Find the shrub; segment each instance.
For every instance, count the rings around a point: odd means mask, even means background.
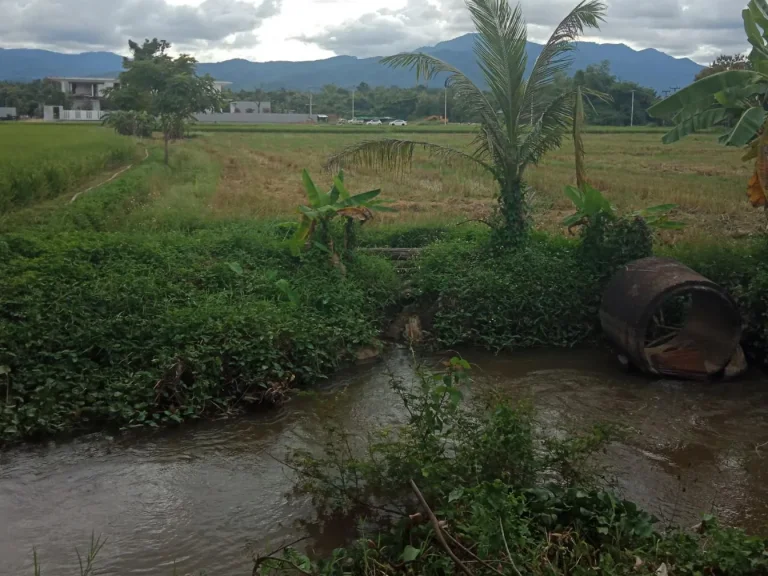
[[[599,327],[598,313],[601,288],[592,269],[583,265],[578,244],[569,241],[536,237],[518,250],[491,254],[482,243],[457,241],[437,243],[428,248],[420,260],[414,283],[417,294],[436,309],[432,329],[441,345],[476,344],[494,350],[522,348],[536,346],[572,346],[594,337]]]
[[[558,440],[537,429],[531,410],[512,406],[506,401],[462,405],[463,390],[467,388],[469,364],[454,357],[443,374],[420,372],[416,382],[392,382],[407,415],[405,424],[373,431],[367,438],[328,422],[318,450],[289,452],[288,463],[296,473],[294,490],[311,496],[319,512],[343,512],[366,521],[360,539],[316,561],[290,548],[281,556],[256,557],[253,574],[282,574],[287,566],[298,566],[305,575],[377,574],[442,576],[446,574],[531,574],[537,576],[601,573],[609,576],[675,574],[686,576],[721,574],[740,576],[767,573],[768,559],[765,540],[720,527],[712,517],[706,517],[698,533],[660,529],[656,518],[598,485],[592,476],[556,474],[574,462],[587,462],[613,438],[599,434],[586,437],[570,434]]]
[[[379,331],[384,309],[394,298],[398,280],[389,263],[362,256],[350,263],[346,279],[324,263],[294,261],[284,244],[259,233],[222,228],[191,234],[114,234],[72,233],[52,237],[30,234],[0,236],[0,252],[7,256],[0,261],[0,365],[10,369],[8,403],[0,396],[0,441],[109,424],[123,426],[177,421],[271,397],[290,385],[307,383],[327,375],[359,347],[370,343]],[[287,297],[286,286],[298,299]]]
[[[153,132],[156,128],[156,122],[154,118],[146,112],[128,111],[112,111],[107,115],[103,121],[104,125],[112,127],[118,134],[126,136],[134,136],[142,138],[150,138]]]

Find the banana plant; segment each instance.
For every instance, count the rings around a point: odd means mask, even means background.
[[[616,217],[618,211],[600,191],[584,182],[580,187],[569,186],[565,187],[565,194],[575,206],[577,212],[563,219],[562,224],[570,230],[576,226],[587,225],[599,214],[605,214]],[[677,204],[662,204],[631,212],[630,217],[642,217],[650,227],[660,229],[678,229],[685,227],[683,223],[669,220],[669,212],[677,208]]]
[[[300,216],[298,227],[290,243],[292,253],[297,256],[306,245],[311,244],[329,253],[333,262],[341,268],[340,259],[336,251],[330,231],[330,222],[338,216],[345,219],[345,247],[350,248],[350,238],[355,222],[365,222],[374,218],[374,212],[394,212],[395,210],[385,205],[387,201],[378,198],[382,190],[377,189],[353,195],[348,191],[344,182],[344,173],[342,169],[333,179],[333,185],[327,193],[318,189],[306,169],[302,172],[302,181],[307,194],[308,204],[299,206],[298,209]]]
[[[768,0],[751,0],[742,13],[745,31],[752,50],[749,56],[750,70],[731,70],[712,75],[697,81],[650,108],[648,113],[658,118],[671,119],[675,125],[663,138],[664,143],[673,143],[692,133],[719,126],[728,128],[719,138],[719,142],[727,146],[747,147],[743,161],[755,160],[755,171],[748,188],[750,200],[754,206],[765,206],[768,181],[768,89]]]

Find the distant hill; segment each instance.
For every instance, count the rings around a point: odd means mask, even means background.
[[[384,85],[413,86],[415,81],[414,74],[406,70],[392,70],[378,64],[379,58],[360,59],[350,56],[339,56],[327,59],[305,62],[252,62],[240,59],[214,63],[200,63],[199,72],[210,74],[220,80],[232,81],[234,90],[260,88],[271,90],[283,88],[304,90],[316,88],[326,84],[350,86],[365,82],[372,86]],[[688,59],[677,59],[654,49],[636,51],[622,44],[600,44],[583,42],[578,44],[574,57],[573,71],[607,60],[611,63],[612,72],[621,80],[632,81],[660,92],[672,87],[681,87],[690,83],[703,67]],[[115,76],[122,66],[120,55],[106,52],[96,52],[77,54],[63,54],[41,50],[15,49],[0,49],[0,80],[27,81],[53,75],[82,76]],[[482,78],[472,51],[474,35],[469,34],[419,50],[439,57],[460,69],[476,82],[482,85]],[[542,45],[528,43],[529,67],[541,51]],[[442,79],[435,79],[431,85],[438,86],[442,84]]]
[[[119,71],[122,67],[122,56],[109,52],[89,52],[78,54],[64,54],[45,50],[27,49],[0,49],[0,80],[29,81],[49,76],[94,76],[103,73]]]

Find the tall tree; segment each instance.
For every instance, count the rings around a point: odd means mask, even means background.
[[[751,64],[744,54],[724,55],[719,56],[707,67],[702,70],[696,75],[695,80],[700,80],[717,73],[733,70],[747,70],[751,68]]]
[[[124,71],[120,74],[118,87],[107,92],[107,100],[114,109],[148,112],[157,118],[163,131],[165,147],[165,164],[169,162],[169,141],[183,132],[183,123],[192,118],[193,114],[219,109],[223,106],[222,96],[215,87],[213,78],[208,75],[201,77],[197,75],[195,70],[197,62],[193,57],[183,54],[174,59],[167,52],[172,46],[164,40],[145,40],[142,46],[129,40],[129,46],[134,57],[124,59]]]
[[[456,68],[433,56],[421,53],[401,54],[381,60],[392,67],[408,67],[416,72],[417,80],[428,80],[441,73],[448,76],[447,85],[453,90],[458,101],[480,118],[480,132],[474,143],[474,152],[468,153],[429,142],[394,139],[367,141],[349,148],[330,158],[329,165],[360,164],[382,169],[400,170],[411,164],[415,149],[422,149],[440,158],[466,160],[491,173],[499,185],[499,216],[493,224],[499,240],[506,244],[519,242],[528,230],[525,175],[526,167],[537,162],[549,151],[558,148],[564,135],[568,133],[572,125],[574,92],[553,93],[549,90],[557,74],[571,67],[573,43],[587,28],[596,28],[603,19],[606,6],[598,0],[581,1],[556,28],[535,63],[529,78],[525,79],[527,30],[520,6],[512,7],[507,0],[467,0],[466,4],[478,33],[475,43],[475,54],[490,92],[485,93]]]

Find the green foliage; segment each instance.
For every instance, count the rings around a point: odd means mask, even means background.
[[[8,402],[0,395],[0,442],[98,426],[158,425],[241,408],[247,404],[277,398],[289,387],[323,378],[378,334],[385,307],[394,300],[398,280],[389,262],[361,256],[349,264],[346,278],[324,263],[294,260],[284,244],[251,227],[230,229],[219,227],[190,234],[131,232],[104,235],[87,232],[51,235],[29,233],[0,235],[0,365],[7,366]]]
[[[588,28],[597,28],[605,12],[605,5],[597,0],[586,0],[578,4],[555,29],[533,66],[527,79],[526,27],[520,6],[513,8],[507,1],[487,0],[468,0],[467,7],[477,32],[475,52],[488,91],[484,92],[458,69],[434,56],[422,53],[401,54],[381,59],[383,64],[396,68],[409,68],[415,72],[417,82],[430,80],[438,76],[447,77],[445,85],[453,89],[458,100],[479,119],[480,130],[470,153],[428,142],[394,139],[366,141],[338,153],[329,160],[329,166],[356,164],[373,168],[400,171],[412,164],[414,151],[421,149],[443,161],[461,161],[492,174],[499,187],[499,208],[497,217],[492,222],[497,230],[496,241],[503,246],[517,244],[527,237],[529,223],[527,215],[525,172],[530,165],[536,165],[546,153],[557,148],[572,126],[574,91],[553,92],[553,79],[558,72],[564,72],[572,63],[573,42]]]
[[[66,108],[71,108],[72,98],[69,94],[62,92],[60,85],[54,82],[45,80],[36,80],[28,83],[16,82],[0,82],[0,107],[15,107],[18,115],[42,118],[45,105],[62,106]]]
[[[155,119],[146,112],[128,111],[112,111],[103,119],[103,124],[113,128],[118,134],[128,136],[136,136],[142,138],[150,138],[155,127]]]
[[[558,466],[554,453],[545,455],[536,450],[537,438],[530,409],[492,400],[464,406],[463,399],[470,383],[468,363],[459,357],[446,361],[443,373],[420,369],[414,382],[406,382],[393,378],[392,384],[408,417],[405,425],[373,431],[364,443],[354,431],[330,423],[322,440],[322,455],[316,451],[296,450],[289,452],[287,462],[298,474],[295,481],[299,491],[310,494],[321,512],[349,511],[372,502],[386,501],[385,511],[397,510],[404,516],[411,506],[412,496],[408,487],[410,479],[423,486],[423,494],[430,501],[454,502],[462,498],[464,488],[468,491],[479,485],[501,481],[507,486],[522,489],[533,485],[539,475],[551,475]],[[589,452],[602,448],[603,443],[589,444]],[[559,447],[566,446],[552,437],[547,441]]]
[[[32,127],[10,124],[0,126],[0,214],[71,191],[88,177],[112,167],[128,163],[134,159],[138,151],[133,141],[118,136],[100,127],[80,126],[36,126]]]
[[[193,57],[183,54],[174,59],[167,54],[170,44],[164,40],[146,40],[142,46],[129,40],[129,47],[133,55],[133,59],[125,58],[123,65],[125,69],[119,76],[119,85],[107,91],[106,98],[109,105],[116,109],[147,113],[155,117],[165,139],[165,161],[168,165],[168,140],[182,136],[184,132],[184,123],[198,113],[220,109],[223,104],[222,96],[214,85],[214,79],[208,75],[201,77],[197,75],[195,69],[197,62]]]
[[[572,79],[563,74],[556,78],[556,83],[560,89],[568,89],[572,86],[580,86],[586,91],[602,93],[607,97],[592,100],[589,106],[585,107],[585,116],[590,124],[606,126],[641,126],[654,123],[646,111],[658,100],[654,90],[632,82],[620,81],[615,75],[611,73],[610,62],[604,61],[599,64],[588,65],[584,70],[576,71]],[[634,117],[632,116],[633,106],[633,91],[634,93]]]
[[[375,247],[408,248],[421,248],[438,241],[454,240],[481,241],[487,239],[490,229],[485,225],[470,223],[458,226],[454,224],[443,225],[439,224],[429,224],[419,225],[394,223],[367,228],[360,234],[360,246]]]
[[[375,430],[366,438],[330,423],[317,450],[289,452],[288,463],[296,472],[295,490],[311,496],[320,513],[337,511],[368,519],[359,540],[316,561],[289,548],[282,556],[264,556],[256,559],[253,574],[279,574],[289,567],[311,575],[417,574],[442,576],[448,573],[557,575],[598,573],[613,576],[668,574],[699,576],[703,574],[763,575],[768,568],[768,554],[763,538],[748,537],[738,530],[721,528],[713,518],[707,516],[697,533],[676,530],[662,531],[653,516],[595,484],[595,477],[577,470],[616,437],[604,428],[583,434],[560,434],[558,438],[537,431],[531,411],[494,399],[467,405],[461,399],[469,384],[467,363],[456,357],[445,363],[445,373],[419,372],[415,383],[393,382],[408,418],[403,425]]]
[[[732,70],[750,70],[751,64],[745,54],[737,54],[729,55],[723,54],[718,56],[710,65],[702,70],[697,74],[695,79],[698,80],[717,73]]]
[[[290,244],[293,255],[298,255],[306,245],[318,247],[330,254],[332,259],[338,258],[330,228],[331,222],[338,216],[345,219],[344,238],[344,249],[352,250],[356,222],[364,223],[373,218],[373,211],[395,211],[384,205],[385,201],[378,198],[381,190],[373,190],[353,195],[348,191],[344,182],[344,171],[339,171],[330,190],[326,193],[317,188],[306,169],[302,173],[302,180],[307,194],[308,204],[299,206],[300,220]]]
[[[289,548],[280,556],[257,557],[253,574],[282,574],[288,567],[310,575],[419,574],[437,576],[453,573],[551,576],[598,573],[613,576],[673,574],[697,576],[704,574],[753,575],[768,571],[768,554],[764,539],[747,536],[737,530],[721,528],[713,518],[706,516],[697,534],[680,530],[661,531],[654,517],[596,484],[595,477],[578,470],[616,437],[612,432],[602,428],[585,434],[546,435],[536,429],[532,412],[495,399],[465,405],[462,392],[469,388],[469,364],[456,357],[445,363],[444,373],[419,372],[415,382],[392,381],[408,419],[402,425],[375,430],[366,438],[332,424],[327,426],[318,450],[289,452],[288,463],[296,472],[295,490],[311,496],[320,513],[336,511],[368,519],[360,539],[318,561]]]
[[[463,241],[439,242],[428,248],[421,258],[414,279],[415,292],[435,314],[432,325],[426,328],[432,331],[441,345],[476,344],[492,350],[513,349],[541,346],[569,347],[593,338],[599,330],[597,315],[601,290],[596,274],[584,264],[578,243],[544,237],[535,239],[512,253],[489,254],[487,245]]]
[[[620,266],[635,260],[651,256],[653,252],[653,242],[651,232],[646,222],[641,217],[625,218],[618,218],[606,213],[598,213],[583,229],[580,250],[580,256],[584,265],[591,270],[603,281],[607,281],[616,271]]]
[[[745,32],[752,49],[748,63],[742,59],[729,59],[722,57],[716,73],[707,74],[697,77],[697,81],[652,107],[648,113],[660,118],[671,118],[677,126],[664,137],[664,143],[674,142],[688,134],[714,126],[728,126],[728,131],[719,138],[721,143],[732,146],[744,146],[754,141],[762,131],[766,120],[765,97],[768,86],[768,4],[763,0],[750,0],[747,8],[742,11]]]
[[[610,217],[616,217],[616,209],[600,191],[587,184],[583,184],[582,187],[566,186],[565,194],[574,205],[577,210],[576,214],[566,217],[561,224],[570,228],[582,225],[587,225],[601,214]],[[648,226],[659,229],[679,229],[685,226],[681,223],[669,219],[669,212],[677,208],[677,204],[664,204],[650,207],[633,212],[629,217],[634,218],[643,218]]]

